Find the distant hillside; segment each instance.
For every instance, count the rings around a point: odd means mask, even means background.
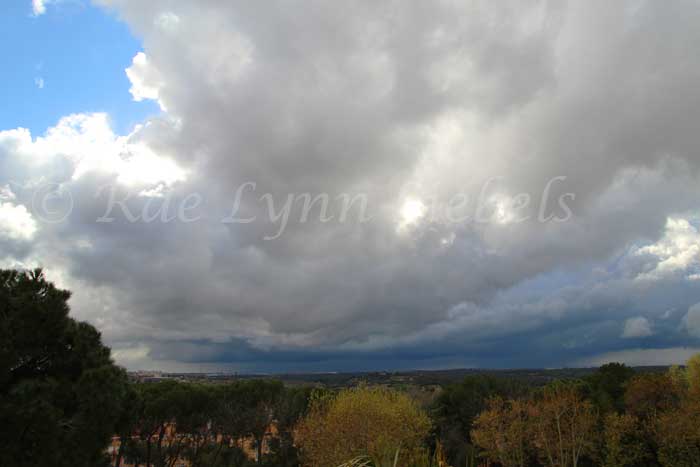
[[[248,379],[274,379],[282,381],[288,385],[316,385],[332,388],[339,388],[357,385],[362,382],[373,384],[393,386],[413,385],[420,386],[443,385],[458,382],[471,375],[489,375],[507,378],[514,378],[535,386],[544,385],[556,379],[573,379],[582,378],[594,372],[596,368],[564,368],[562,369],[510,369],[506,370],[482,369],[419,370],[395,372],[306,373],[294,374],[260,375],[229,374],[179,373],[161,373],[153,374],[131,373],[132,378],[143,381],[166,379],[193,380],[219,382]],[[664,372],[668,370],[668,366],[648,366],[646,367],[634,367],[635,371],[642,373]]]

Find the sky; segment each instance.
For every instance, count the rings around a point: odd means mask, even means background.
[[[0,268],[43,267],[49,279],[72,291],[71,314],[98,327],[118,363],[132,370],[247,372],[251,373],[474,368],[591,367],[614,360],[634,365],[679,364],[700,349],[700,97],[700,75],[700,3],[630,0],[617,2],[481,1],[358,1],[340,5],[319,0],[262,2],[203,0],[11,0],[0,7],[3,104],[0,108]]]
[[[104,112],[108,114],[115,131],[126,131],[150,115],[159,113],[159,107],[152,102],[134,103],[129,92],[129,81],[123,70],[130,64],[133,57],[141,48],[140,42],[131,34],[127,25],[116,20],[115,16],[88,3],[75,0],[42,3],[45,13],[35,15],[32,3],[22,0],[10,0],[3,3],[0,18],[0,52],[5,59],[0,71],[0,78],[4,86],[0,111],[0,129],[22,127],[40,135],[64,116],[84,112]]]

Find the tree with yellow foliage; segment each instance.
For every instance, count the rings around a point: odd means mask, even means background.
[[[656,430],[656,435],[658,446],[658,458],[663,467],[697,467],[700,456],[700,400],[687,399],[678,408],[659,415]]]
[[[637,417],[643,420],[655,420],[657,416],[678,406],[683,395],[683,392],[679,385],[674,382],[674,377],[668,373],[663,374],[651,373],[637,375],[628,383],[624,397],[627,413]]]
[[[484,457],[492,461],[496,461],[504,467],[524,467],[527,463],[530,451],[528,410],[527,403],[519,400],[505,401],[498,397],[490,400],[486,409],[475,419],[474,428],[471,432],[471,438],[478,446],[484,450]]]
[[[412,456],[420,455],[424,441],[430,430],[429,418],[408,395],[387,388],[362,386],[343,390],[334,397],[313,400],[308,415],[298,425],[296,442],[300,449],[303,465],[311,467],[326,467],[339,465],[358,456],[367,456],[373,459],[382,459],[387,456],[399,455],[398,465],[410,465]]]
[[[700,400],[700,354],[695,354],[687,361],[686,366],[686,377],[689,390],[691,396],[699,400]]]
[[[589,401],[583,399],[576,388],[565,384],[558,384],[545,388],[541,396],[533,402],[529,408],[529,418],[534,444],[538,451],[542,463],[549,467],[577,467],[585,454],[589,453],[594,449],[597,415],[593,406]]]
[[[672,368],[668,375],[675,383],[673,391],[666,388],[666,393],[675,393],[675,404],[664,411],[659,411],[655,421],[655,435],[658,446],[658,460],[665,467],[696,467],[700,458],[700,354],[696,354],[688,360],[684,369]]]

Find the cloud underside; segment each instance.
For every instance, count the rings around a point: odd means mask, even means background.
[[[127,71],[134,100],[157,100],[163,112],[124,135],[113,134],[105,115],[88,113],[66,117],[42,137],[17,129],[0,132],[0,185],[4,187],[0,233],[4,265],[44,265],[53,279],[73,289],[73,313],[99,326],[119,361],[131,367],[210,368],[275,371],[468,366],[555,366],[602,361],[612,355],[642,363],[658,349],[670,360],[686,358],[686,349],[698,347],[698,315],[691,306],[700,301],[700,235],[698,231],[700,76],[700,6],[694,2],[438,2],[434,3],[356,2],[340,6],[326,2],[251,2],[99,0],[143,38],[143,48]],[[269,218],[270,199],[279,211],[288,195],[365,195],[372,220],[320,221],[318,211],[303,223],[297,204],[284,227]],[[60,214],[60,194],[70,193],[72,210],[62,222],[46,222],[32,203],[37,188],[50,183],[62,189],[50,202]],[[142,222],[168,199],[175,207],[193,193],[202,199],[194,222]],[[111,193],[123,200],[135,223],[119,208],[111,222],[98,223]],[[458,193],[465,202],[458,221],[434,214],[432,206],[446,206]],[[237,190],[249,182],[236,214],[252,223],[221,222],[232,213]]]

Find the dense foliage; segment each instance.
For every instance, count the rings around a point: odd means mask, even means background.
[[[635,374],[620,364],[606,365],[586,381],[564,383],[558,382],[521,398],[508,400],[494,399],[475,421],[471,437],[482,451],[481,457],[498,466],[509,467],[543,466],[552,467],[598,466],[605,467],[674,467],[697,466],[700,458],[700,400],[697,389],[700,385],[700,374],[696,366],[699,359],[693,356],[686,369],[673,368],[666,374]]]
[[[522,383],[516,380],[483,375],[473,375],[465,378],[461,383],[447,385],[438,397],[431,411],[434,422],[434,436],[442,441],[448,458],[456,465],[464,465],[473,455],[474,449],[470,442],[470,432],[472,428],[474,419],[485,409],[489,400],[494,397],[512,398],[526,393],[527,387]]]
[[[285,388],[278,381],[252,380],[219,385],[187,383],[167,380],[162,382],[134,384],[131,407],[122,424],[119,436],[122,441],[114,454],[113,465],[119,465],[123,460],[136,465],[153,466],[169,466],[186,461],[195,466],[215,466],[219,467],[253,465],[298,466],[293,440],[294,423],[305,413],[310,389]],[[244,453],[243,447],[248,447],[248,454]]]
[[[111,362],[109,349],[102,345],[99,332],[88,324],[75,321],[68,316],[69,308],[67,303],[70,293],[46,281],[41,271],[23,272],[0,270],[0,441],[0,466],[96,467],[105,463],[105,447],[115,430],[116,422],[123,410],[128,388],[126,374]]]
[[[398,458],[402,465],[407,465],[411,459],[420,454],[430,428],[430,421],[428,417],[408,395],[385,388],[361,386],[357,388],[343,390],[334,397],[318,398],[313,401],[308,416],[299,424],[297,441],[300,446],[303,459],[307,465],[317,467],[338,465],[349,459],[362,454],[367,455],[373,459],[394,458],[398,449]]]

